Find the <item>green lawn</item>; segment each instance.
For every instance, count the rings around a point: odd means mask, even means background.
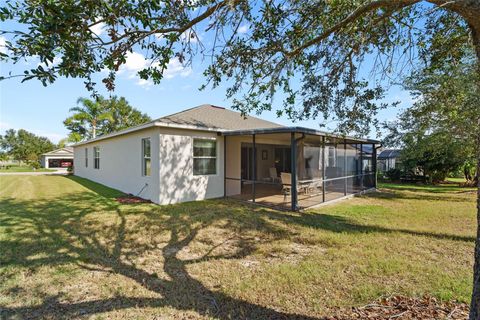
[[[466,179],[464,178],[448,178],[446,179],[448,182],[459,183],[465,183],[466,181]]]
[[[250,206],[227,200],[208,201],[166,206],[147,204],[120,204],[114,201],[119,192],[79,178],[59,176],[2,176],[0,180],[0,318],[23,318],[166,319],[239,319],[273,319],[310,317],[315,318],[339,312],[343,309],[367,304],[382,295],[399,294],[410,296],[431,295],[443,300],[469,301],[475,230],[475,192],[450,185],[440,186],[384,185],[380,193],[344,201],[304,213],[282,212]]]
[[[16,166],[9,166],[8,168],[0,167],[0,173],[4,172],[8,173],[6,172],[51,172],[55,171],[55,170],[44,168],[35,169],[35,171],[32,167],[28,166],[18,166],[14,165]]]

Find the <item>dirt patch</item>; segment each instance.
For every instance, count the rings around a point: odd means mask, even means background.
[[[122,204],[129,204],[146,203],[151,203],[151,201],[146,199],[141,198],[136,196],[130,195],[126,195],[128,196],[118,197],[117,196],[116,201]]]
[[[434,298],[430,297],[416,298],[412,298],[401,296],[390,296],[392,297],[382,298],[371,304],[361,307],[355,307],[348,311],[339,312],[339,316],[328,317],[325,319],[332,320],[361,319],[370,319],[374,320],[385,319],[400,319],[404,320],[419,319],[468,319],[469,306],[467,304],[454,301],[448,302],[441,302]]]

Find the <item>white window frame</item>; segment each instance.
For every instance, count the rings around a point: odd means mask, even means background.
[[[93,146],[93,153],[94,165],[94,169],[100,169],[100,148],[99,146],[95,146],[94,148]],[[97,154],[98,152],[98,156],[97,158]],[[97,159],[98,161],[98,162],[96,161]]]
[[[192,172],[194,176],[214,176],[218,175],[218,143],[217,139],[213,138],[205,137],[193,137],[192,140],[192,148],[191,152],[192,156]],[[215,156],[194,156],[194,150],[195,140],[200,140],[214,142],[215,146]],[[195,173],[194,168],[195,159],[215,159],[215,173],[205,174]]]
[[[150,176],[151,174],[151,163],[152,165],[151,158],[151,138],[149,137],[145,138],[142,138],[141,141],[141,151],[142,163],[141,167],[142,176]],[[150,155],[148,156],[145,155],[145,141],[149,140],[150,151]],[[150,172],[147,173],[146,171],[147,167],[146,164],[146,160],[150,160]]]

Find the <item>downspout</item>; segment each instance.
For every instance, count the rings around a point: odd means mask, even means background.
[[[325,189],[326,185],[325,180],[325,142],[325,136],[322,136],[322,203],[326,202],[325,201]]]
[[[255,203],[256,191],[256,173],[257,168],[256,165],[257,158],[256,155],[256,136],[254,133],[252,136],[253,148],[252,152],[253,162],[253,166],[252,170],[253,170],[252,178],[253,176],[252,193],[252,202]]]
[[[344,196],[348,195],[347,194],[348,188],[347,168],[347,146],[346,139],[342,139],[344,140],[343,146],[344,144],[344,162],[343,166],[344,166],[343,174],[345,178],[344,179]]]
[[[226,159],[227,151],[226,153],[227,140],[226,142],[227,136],[223,136],[224,142],[223,146],[224,156],[223,172],[224,178],[224,197],[225,199],[227,195],[226,190],[226,175],[227,169],[226,167],[227,163]]]

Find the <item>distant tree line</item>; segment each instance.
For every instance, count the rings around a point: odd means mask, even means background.
[[[64,124],[70,132],[68,138],[60,140],[58,144],[54,143],[47,138],[36,135],[23,129],[16,130],[12,129],[7,130],[4,135],[0,135],[0,160],[4,161],[10,159],[19,160],[37,166],[39,162],[41,154],[51,151],[57,148],[65,147],[68,142],[77,142],[89,139],[101,135],[121,130],[130,127],[142,124],[152,120],[147,114],[143,113],[129,105],[125,98],[115,96],[109,99],[99,96],[96,100],[92,100],[84,98],[78,98],[77,105],[69,110],[74,113],[64,121]]]
[[[8,129],[4,135],[0,135],[0,158],[4,161],[9,159],[9,158],[26,162],[30,164],[38,164],[39,159],[41,154],[54,150],[57,146],[45,137],[38,136],[26,130],[22,129],[17,130],[13,129]]]

